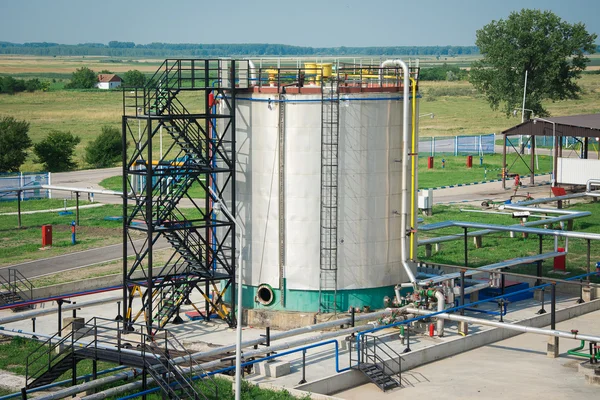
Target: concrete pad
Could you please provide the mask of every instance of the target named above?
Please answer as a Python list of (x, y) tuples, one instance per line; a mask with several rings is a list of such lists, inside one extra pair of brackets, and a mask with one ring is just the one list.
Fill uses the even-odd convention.
[[(574, 400), (598, 398), (598, 387), (585, 384), (585, 377), (578, 372), (578, 366), (584, 359), (568, 355), (565, 350), (557, 359), (546, 359), (545, 346), (547, 342), (546, 337), (530, 334), (523, 334), (511, 338), (404, 372), (402, 376), (404, 388), (391, 392), (384, 393), (371, 383), (356, 388), (334, 394), (337, 397), (350, 400), (367, 399), (372, 400), (406, 398), (423, 398), (434, 393), (443, 393), (444, 400), (482, 399), (501, 400), (518, 398), (523, 399), (551, 399)], [(557, 324), (557, 329), (568, 331), (576, 327), (581, 332), (597, 333), (597, 322), (600, 317), (600, 310)], [(565, 349), (575, 347), (580, 343), (575, 340), (563, 339)]]

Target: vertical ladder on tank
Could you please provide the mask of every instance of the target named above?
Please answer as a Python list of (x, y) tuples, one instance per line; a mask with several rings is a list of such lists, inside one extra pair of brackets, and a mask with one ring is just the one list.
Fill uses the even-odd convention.
[(338, 147), (339, 125), (339, 96), (337, 79), (332, 76), (329, 80), (323, 79), (322, 88), (322, 130), (321, 153), (321, 193), (320, 216), (320, 276), (319, 299), (319, 312), (328, 313), (338, 311), (337, 296), (337, 234), (338, 212)]

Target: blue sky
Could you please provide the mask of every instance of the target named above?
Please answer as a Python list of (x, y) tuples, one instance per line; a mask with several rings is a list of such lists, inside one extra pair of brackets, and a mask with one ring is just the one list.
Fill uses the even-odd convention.
[(491, 21), (506, 18), (510, 12), (526, 8), (549, 9), (568, 22), (584, 22), (590, 33), (600, 33), (600, 0), (390, 0), (369, 1), (339, 0), (245, 0), (119, 0), (0, 0), (0, 41), (18, 42), (55, 42), (69, 44), (92, 42), (107, 43), (112, 40), (127, 41), (144, 44), (154, 42), (187, 43), (275, 43), (318, 47), (357, 46), (474, 45), (475, 31)]

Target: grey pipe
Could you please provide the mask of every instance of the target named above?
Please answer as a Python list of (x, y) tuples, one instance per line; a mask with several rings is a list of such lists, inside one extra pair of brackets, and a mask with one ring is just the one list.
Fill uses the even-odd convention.
[[(47, 309), (41, 309), (33, 311), (26, 312), (2, 318), (0, 318), (0, 326), (6, 324), (23, 320), (30, 319), (34, 317), (50, 314), (58, 312), (58, 308), (51, 308)], [(119, 300), (123, 298), (119, 295), (120, 296), (113, 296), (108, 298), (92, 300), (81, 302), (74, 304), (69, 304), (62, 306), (62, 311), (70, 311), (68, 310), (83, 308), (96, 305)]]
[[(528, 222), (523, 225), (512, 225), (508, 226), (500, 225), (476, 223), (456, 221), (451, 221), (441, 224), (436, 224), (435, 228), (427, 229), (427, 226), (419, 228), (422, 230), (430, 230), (453, 226), (457, 227), (478, 228), (485, 228), (482, 230), (468, 233), (468, 236), (481, 236), (492, 233), (496, 231), (521, 232), (542, 235), (552, 235), (556, 237), (567, 237), (600, 240), (600, 235), (590, 233), (553, 230), (534, 228), (529, 228), (532, 226), (542, 225), (564, 221), (591, 215), (591, 212), (578, 212), (580, 213), (569, 215), (562, 215), (557, 217), (535, 221)], [(419, 246), (461, 239), (465, 237), (461, 234), (455, 234), (444, 236), (422, 240), (418, 242)]]
[[(492, 272), (495, 270), (538, 261), (563, 255), (566, 253), (564, 252), (553, 252), (549, 253), (545, 253), (531, 256), (516, 258), (517, 259), (508, 260), (483, 266), (476, 269), (472, 269), (465, 272), (465, 277), (487, 272)], [(422, 280), (417, 283), (421, 286), (430, 286), (449, 280), (456, 279), (461, 276), (459, 272), (455, 272), (434, 277)]]
[[(564, 331), (544, 329), (520, 325), (481, 319), (453, 314), (436, 314), (435, 317), (460, 322), (465, 322), (475, 324), (495, 327), (505, 329), (548, 336), (578, 340), (583, 340), (593, 342), (600, 342), (600, 336), (597, 336), (574, 333)], [(412, 308), (408, 308), (407, 312), (422, 315), (427, 315), (433, 312)]]
[(409, 130), (410, 96), (410, 84), (409, 69), (406, 63), (401, 60), (386, 60), (381, 65), (381, 74), (383, 74), (383, 68), (387, 66), (401, 66), (403, 73), (403, 118), (402, 127), (403, 131), (402, 140), (402, 168), (401, 197), (401, 225), (400, 229), (401, 247), (401, 263), (411, 284), (416, 287), (416, 279), (408, 263), (407, 249), (408, 211), (408, 202), (409, 196), (414, 196), (414, 193), (409, 193), (408, 186), (408, 179), (405, 172), (409, 170), (409, 143), (411, 135)]
[(589, 179), (586, 183), (586, 192), (590, 192), (592, 191), (591, 187), (594, 186), (600, 186), (600, 179)]
[[(253, 358), (268, 353), (285, 350), (301, 346), (310, 343), (322, 341), (344, 335), (347, 335), (371, 329), (379, 325), (375, 321), (367, 325), (358, 326), (336, 331), (322, 333), (318, 335), (299, 339), (291, 342), (287, 342), (272, 346), (249, 351), (244, 354), (244, 358)], [(95, 400), (104, 399), (108, 397), (113, 396), (124, 391), (139, 389), (142, 385), (142, 381), (136, 381), (82, 398), (82, 400)], [(192, 372), (199, 372), (217, 367), (222, 364), (222, 360), (213, 360), (215, 361), (206, 362), (194, 367), (181, 368), (185, 373)], [(387, 311), (401, 312), (409, 309), (410, 305), (404, 307)], [(50, 400), (51, 398), (44, 397), (39, 400)]]
[[(126, 371), (92, 381), (84, 383), (37, 398), (41, 400), (56, 400), (92, 389), (98, 386), (133, 378), (136, 374), (132, 371)], [(271, 336), (271, 340), (275, 340), (283, 338), (313, 331), (317, 329), (323, 329), (351, 322), (351, 317), (309, 326), (277, 334)], [(192, 354), (192, 358), (196, 359), (204, 357), (213, 356), (235, 350), (235, 344), (210, 350), (206, 352), (199, 352)], [(382, 311), (356, 316), (355, 320), (359, 321), (367, 319), (371, 319), (391, 313), (406, 310), (410, 305), (402, 308), (394, 309), (387, 309)], [(338, 331), (328, 332), (322, 335), (332, 335), (326, 338), (352, 333), (371, 328), (371, 326), (365, 325)], [(261, 354), (276, 351), (281, 345), (258, 349), (245, 354), (245, 357), (252, 357), (254, 353)], [(254, 345), (264, 343), (264, 338), (244, 342), (241, 347), (249, 347)], [(286, 343), (284, 348), (288, 348), (302, 345), (295, 342)], [(312, 340), (315, 340), (314, 337), (300, 339), (296, 342), (308, 343)], [(126, 387), (122, 390), (128, 390), (130, 384), (111, 389), (111, 391)], [(107, 397), (91, 397), (99, 394), (85, 397), (86, 400), (106, 398)], [(174, 362), (180, 362), (184, 360), (183, 356), (173, 359)], [(205, 369), (210, 368), (204, 364), (199, 365)], [(219, 365), (220, 361), (214, 361), (215, 365)], [(135, 385), (134, 389), (140, 387)], [(186, 357), (185, 361), (190, 361)]]

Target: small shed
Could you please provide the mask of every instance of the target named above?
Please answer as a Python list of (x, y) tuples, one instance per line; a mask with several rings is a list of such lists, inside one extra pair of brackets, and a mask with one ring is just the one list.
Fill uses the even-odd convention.
[[(600, 178), (600, 114), (585, 114), (570, 116), (539, 118), (531, 119), (502, 132), (503, 138), (503, 151), (504, 165), (507, 165), (507, 146), (513, 146), (515, 154), (531, 167), (530, 183), (534, 183), (534, 166), (536, 154), (547, 154), (553, 156), (552, 179), (552, 185), (585, 185), (588, 180)], [(519, 136), (523, 137), (521, 147), (515, 147), (513, 138)], [(540, 143), (545, 143), (545, 147), (541, 147)]]
[(113, 89), (119, 87), (122, 83), (122, 79), (118, 75), (112, 74), (98, 74), (98, 82), (96, 85), (97, 88), (102, 89)]

